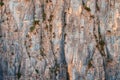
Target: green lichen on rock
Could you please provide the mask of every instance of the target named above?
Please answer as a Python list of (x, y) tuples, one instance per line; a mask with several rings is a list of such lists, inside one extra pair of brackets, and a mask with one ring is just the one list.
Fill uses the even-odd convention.
[(57, 71), (58, 73), (60, 69), (58, 64), (53, 67), (49, 68), (49, 70), (51, 73), (55, 73), (57, 76)]

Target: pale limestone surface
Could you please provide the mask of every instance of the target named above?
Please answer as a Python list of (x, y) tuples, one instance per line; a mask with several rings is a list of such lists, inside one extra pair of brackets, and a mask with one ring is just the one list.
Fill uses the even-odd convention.
[[(18, 80), (16, 79), (23, 80), (120, 80), (120, 0), (1, 0), (4, 4), (3, 6), (0, 6), (0, 80)], [(1, 1), (0, 4), (1, 5)]]

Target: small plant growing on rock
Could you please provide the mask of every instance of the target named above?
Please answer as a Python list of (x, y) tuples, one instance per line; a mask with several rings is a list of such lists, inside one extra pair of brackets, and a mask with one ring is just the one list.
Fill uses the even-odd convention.
[(11, 54), (12, 55), (14, 55), (13, 51)]
[(27, 33), (26, 37), (30, 37)]
[(21, 67), (21, 61), (18, 67), (18, 71), (16, 75), (17, 75), (18, 80), (20, 79), (21, 75), (22, 75), (20, 71)]
[(44, 49), (40, 49), (40, 55), (44, 57), (45, 56), (46, 56), (44, 52)]
[(52, 32), (52, 24), (50, 24), (50, 32)]
[(48, 20), (50, 22), (51, 22), (54, 16), (52, 15), (51, 14)]
[(47, 20), (46, 19), (46, 14), (47, 13), (43, 12), (42, 17), (43, 17), (43, 21)]
[(86, 11), (91, 11), (91, 9), (85, 5), (85, 4), (82, 0), (82, 2), (84, 9), (88, 10)]
[(93, 67), (92, 60), (92, 58), (88, 63), (88, 69), (92, 68)]
[(20, 79), (21, 75), (21, 73), (19, 71), (17, 74), (18, 80)]
[(50, 68), (49, 69), (51, 73), (53, 73), (57, 74), (57, 70), (59, 73), (60, 68), (59, 70), (59, 66), (55, 65), (54, 67)]
[(16, 28), (14, 32), (18, 32), (18, 28), (17, 30)]
[(111, 59), (107, 58), (107, 62), (109, 63), (113, 61), (113, 59)]
[(108, 55), (107, 56), (107, 60), (105, 60), (109, 63), (113, 61), (113, 59), (110, 54)]
[(88, 11), (91, 11), (91, 9), (85, 5), (84, 4), (84, 9)]
[(95, 18), (95, 16), (94, 15), (90, 15), (91, 18)]
[(4, 4), (1, 0), (0, 2), (0, 6), (3, 6)]
[(46, 0), (46, 3), (48, 3), (48, 0)]
[(45, 28), (47, 31), (48, 27), (48, 26), (47, 23)]
[(0, 35), (0, 39), (2, 36), (3, 35)]
[(99, 44), (102, 46), (106, 45), (105, 44), (105, 42), (106, 41), (103, 40), (99, 41)]
[(34, 20), (32, 25), (34, 25), (30, 27), (30, 31), (33, 32), (35, 28), (36, 25), (39, 25), (39, 20)]
[(53, 73), (55, 72), (55, 69), (53, 68), (49, 68), (50, 72)]
[(36, 73), (38, 74), (39, 73), (38, 69), (35, 69)]
[(33, 32), (35, 28), (35, 26), (31, 26), (30, 29), (31, 32)]
[(67, 36), (67, 33), (65, 33), (64, 36), (65, 40)]
[(96, 4), (96, 8), (99, 12), (100, 9), (97, 3)]
[(33, 25), (39, 25), (39, 20), (34, 20)]
[(55, 31), (53, 34), (53, 38), (55, 38)]

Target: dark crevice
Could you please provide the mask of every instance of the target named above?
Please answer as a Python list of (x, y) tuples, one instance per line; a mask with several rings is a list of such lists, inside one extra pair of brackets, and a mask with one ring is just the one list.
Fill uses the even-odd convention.
[(107, 65), (105, 57), (103, 57), (103, 67), (105, 74), (104, 72), (105, 76), (105, 80), (108, 80), (108, 75), (107, 71), (107, 67), (106, 63)]
[(89, 66), (88, 67), (88, 69), (95, 67), (94, 66), (92, 62), (93, 62), (92, 59), (93, 61), (92, 57), (93, 58), (95, 51), (94, 49), (90, 50), (89, 46), (87, 49), (88, 51), (88, 55), (86, 59), (85, 65)]
[(96, 6), (96, 11), (100, 11), (100, 9), (98, 5), (98, 0), (96, 0), (95, 4)]
[(106, 45), (106, 48), (107, 60), (108, 63), (113, 61), (113, 58), (108, 49)]
[(104, 41), (102, 34), (101, 36), (100, 28), (100, 24), (99, 20), (97, 20), (98, 22), (97, 21), (98, 27), (98, 33), (96, 34), (95, 22), (94, 25), (93, 34), (95, 38), (96, 44), (96, 46), (99, 51), (101, 55), (102, 56), (106, 56), (104, 48), (105, 44), (105, 39)]
[[(105, 80), (107, 80), (107, 76), (106, 67), (106, 61), (105, 56), (106, 58), (105, 49), (104, 51), (105, 42), (102, 42), (103, 40), (100, 30), (100, 22), (98, 18), (97, 19), (96, 23), (95, 22), (94, 20), (94, 23), (93, 34), (95, 38), (96, 43), (96, 47), (100, 53), (103, 59), (103, 67), (105, 74)], [(98, 29), (97, 28), (98, 33), (96, 35), (96, 31), (95, 24), (98, 24), (97, 25)]]
[(66, 20), (66, 15), (67, 15), (65, 11), (65, 6), (66, 8), (65, 4), (66, 6), (66, 1), (64, 1), (64, 4), (62, 14), (62, 26), (63, 24), (62, 29), (62, 36), (60, 44), (60, 66), (59, 64), (60, 68), (60, 73), (59, 78), (65, 80), (69, 80), (69, 75), (68, 71), (67, 64), (65, 56), (65, 50), (64, 52), (65, 44), (64, 46), (65, 40), (65, 34)]
[(42, 6), (42, 13), (43, 21), (47, 20), (46, 19), (46, 14), (44, 8), (44, 4), (42, 4), (41, 8)]
[[(4, 75), (7, 75), (7, 70), (8, 70), (8, 62), (7, 62), (7, 59), (6, 60), (4, 60), (4, 57), (2, 55), (0, 55), (0, 80), (3, 80), (4, 79)], [(4, 45), (4, 40), (1, 39), (5, 36), (3, 36), (3, 32), (2, 32), (2, 25), (1, 24), (5, 21), (3, 19), (4, 12), (2, 11), (3, 10), (3, 8), (0, 9), (0, 45)], [(0, 7), (2, 7), (4, 4), (3, 0), (0, 0)], [(7, 51), (6, 46), (3, 46), (3, 51), (5, 51), (6, 52)], [(4, 52), (2, 52), (1, 48), (2, 49), (1, 46), (0, 46), (0, 51), (1, 51), (0, 54), (3, 54)], [(5, 66), (3, 67), (3, 62)], [(6, 69), (5, 70), (3, 70), (6, 67)], [(7, 54), (7, 53), (6, 54)], [(8, 57), (8, 56), (7, 57)], [(4, 61), (4, 62), (3, 61)]]
[(56, 80), (56, 76), (58, 75), (59, 70), (59, 66), (57, 62), (57, 57), (55, 55), (53, 46), (54, 46), (51, 40), (50, 42), (51, 48), (52, 54), (53, 52), (54, 62), (54, 66), (49, 68), (50, 70), (50, 80)]
[(0, 6), (2, 7), (4, 4), (3, 0), (0, 1)]
[[(100, 23), (100, 21), (97, 17), (97, 20), (95, 24), (95, 20), (94, 23), (93, 34), (95, 38), (96, 44), (97, 44), (96, 47), (100, 53), (102, 57), (103, 61), (103, 67), (105, 74), (105, 80), (108, 80), (109, 74), (108, 76), (107, 69), (107, 65), (110, 61), (111, 63), (113, 59), (112, 60), (112, 56), (111, 56), (107, 47), (107, 44), (105, 40), (105, 36), (101, 34)], [(96, 31), (95, 25), (96, 23), (98, 28), (97, 30), (97, 31)], [(96, 33), (98, 31), (97, 35)]]
[(18, 70), (18, 72), (16, 73), (18, 80), (20, 79), (21, 75), (22, 75), (20, 70), (21, 68), (21, 63), (19, 63)]
[[(0, 40), (2, 37), (2, 27), (1, 29), (2, 26), (1, 25), (3, 21), (2, 17), (3, 17), (2, 7), (1, 9), (0, 20)], [(3, 1), (1, 0), (0, 3), (3, 3)]]
[(3, 80), (3, 69), (1, 63), (0, 64), (0, 80)]

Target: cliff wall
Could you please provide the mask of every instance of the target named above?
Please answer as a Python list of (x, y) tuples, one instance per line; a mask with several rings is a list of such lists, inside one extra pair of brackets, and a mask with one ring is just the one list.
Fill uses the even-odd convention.
[(0, 80), (57, 80), (120, 80), (120, 0), (1, 0), (0, 3)]

